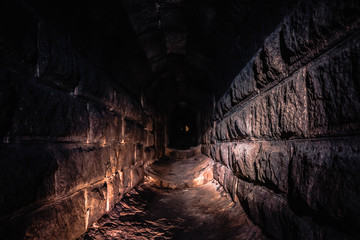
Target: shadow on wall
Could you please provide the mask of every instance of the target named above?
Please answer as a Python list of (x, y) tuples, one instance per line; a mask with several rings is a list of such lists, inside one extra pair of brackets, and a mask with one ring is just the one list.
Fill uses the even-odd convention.
[(187, 149), (194, 146), (198, 145), (197, 138), (198, 133), (197, 129), (196, 116), (194, 112), (190, 107), (185, 104), (179, 104), (174, 106), (169, 113), (168, 120), (169, 118), (168, 131), (169, 143), (169, 147), (179, 149)]

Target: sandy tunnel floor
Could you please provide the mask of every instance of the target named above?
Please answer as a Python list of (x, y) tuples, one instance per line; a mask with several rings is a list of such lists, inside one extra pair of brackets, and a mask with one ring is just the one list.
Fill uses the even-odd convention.
[[(235, 204), (218, 183), (213, 180), (204, 184), (192, 187), (185, 186), (181, 183), (190, 179), (184, 172), (198, 170), (202, 172), (206, 172), (203, 166), (208, 166), (201, 155), (190, 159), (177, 161), (173, 159), (158, 163), (153, 165), (151, 171), (157, 173), (152, 175), (158, 181), (148, 181), (132, 190), (107, 214), (97, 221), (80, 239), (94, 239), (98, 240), (103, 239), (182, 239), (186, 240), (195, 239), (232, 239), (246, 239), (250, 240), (259, 239), (266, 239), (259, 227), (253, 224), (239, 204)], [(159, 186), (158, 182), (170, 182), (165, 180), (170, 176), (177, 181), (166, 184), (171, 186), (176, 185), (177, 189), (166, 188)]]

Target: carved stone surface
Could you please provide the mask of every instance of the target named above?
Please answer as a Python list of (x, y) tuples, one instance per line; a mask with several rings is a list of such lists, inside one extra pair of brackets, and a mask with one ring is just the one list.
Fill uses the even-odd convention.
[[(214, 118), (215, 122), (214, 127), (205, 133), (202, 151), (217, 162), (214, 166), (214, 177), (227, 190), (234, 200), (240, 202), (253, 221), (261, 226), (265, 233), (276, 239), (359, 239), (360, 210), (357, 203), (360, 197), (360, 179), (357, 174), (360, 170), (359, 139), (360, 108), (359, 69), (359, 5), (353, 1), (338, 2), (330, 1), (308, 1), (301, 1), (301, 4), (278, 27), (265, 41), (263, 46), (234, 80), (229, 89), (216, 104)], [(206, 138), (210, 132), (211, 139)]]
[[(36, 19), (34, 35), (29, 34), (25, 37), (30, 39), (27, 44), (35, 44), (36, 53), (31, 60), (19, 60), (17, 55), (5, 49), (2, 41), (10, 41), (5, 36), (0, 39), (1, 56), (0, 63), (1, 88), (0, 99), (0, 135), (1, 139), (0, 152), (0, 167), (3, 172), (0, 176), (0, 234), (3, 239), (76, 239), (99, 218), (113, 207), (127, 191), (136, 186), (143, 180), (143, 167), (146, 161), (150, 162), (155, 159), (155, 150), (160, 157), (164, 143), (158, 136), (158, 129), (164, 125), (157, 126), (156, 110), (145, 111), (140, 101), (121, 85), (115, 77), (107, 73), (79, 53), (73, 42), (66, 34), (47, 22)], [(155, 147), (155, 137), (158, 141)]]

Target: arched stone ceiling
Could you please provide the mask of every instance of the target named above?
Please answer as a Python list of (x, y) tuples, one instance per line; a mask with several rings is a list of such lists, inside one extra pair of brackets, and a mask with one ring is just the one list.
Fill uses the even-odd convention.
[(37, 14), (67, 34), (79, 52), (95, 64), (114, 75), (123, 86), (127, 88), (140, 98), (145, 98), (152, 102), (165, 113), (169, 107), (181, 102), (185, 102), (199, 110), (210, 107), (213, 96), (220, 97), (236, 75), (261, 45), (267, 34), (271, 33), (280, 21), (292, 8), (297, 1), (276, 0), (272, 1), (260, 0), (226, 0), (222, 1), (212, 0), (115, 0), (104, 1), (84, 0), (75, 1), (63, 0), (44, 1), (40, 0), (24, 0)]

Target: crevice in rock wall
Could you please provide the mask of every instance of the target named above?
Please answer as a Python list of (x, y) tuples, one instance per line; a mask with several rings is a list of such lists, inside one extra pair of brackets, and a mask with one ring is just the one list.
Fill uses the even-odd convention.
[(263, 46), (234, 80), (229, 88), (216, 104), (213, 125), (202, 137), (202, 152), (215, 160), (214, 177), (234, 199), (240, 203), (253, 221), (260, 226), (270, 238), (279, 239), (356, 239), (360, 236), (357, 232), (360, 222), (359, 196), (360, 179), (356, 173), (360, 170), (360, 114), (358, 66), (360, 31), (359, 5), (353, 1), (336, 2), (332, 1), (309, 1), (300, 2), (299, 7), (294, 10), (265, 41)]

